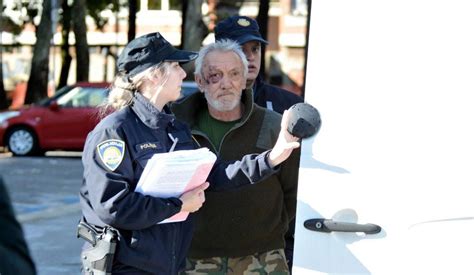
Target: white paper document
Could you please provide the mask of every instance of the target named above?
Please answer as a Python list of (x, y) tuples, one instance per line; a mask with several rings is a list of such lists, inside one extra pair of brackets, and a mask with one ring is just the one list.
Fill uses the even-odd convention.
[[(135, 191), (143, 194), (161, 198), (178, 197), (182, 194), (200, 185), (205, 182), (216, 160), (216, 156), (206, 148), (201, 148), (194, 150), (186, 150), (155, 154), (148, 162), (140, 178)], [(182, 211), (177, 214), (159, 223), (185, 221), (189, 213)]]

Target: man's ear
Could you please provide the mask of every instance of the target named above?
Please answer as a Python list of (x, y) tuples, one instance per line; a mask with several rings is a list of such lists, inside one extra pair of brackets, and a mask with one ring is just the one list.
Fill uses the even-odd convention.
[(146, 77), (148, 81), (152, 82), (155, 86), (158, 83), (162, 76), (160, 71), (158, 70), (150, 70)]
[(200, 75), (196, 74), (194, 75), (195, 81), (197, 84), (200, 91), (200, 92), (204, 92), (204, 86), (203, 88), (204, 81), (202, 77)]

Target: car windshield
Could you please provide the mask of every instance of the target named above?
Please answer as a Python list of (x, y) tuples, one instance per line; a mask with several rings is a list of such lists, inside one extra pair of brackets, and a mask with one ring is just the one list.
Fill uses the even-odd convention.
[(105, 99), (107, 95), (107, 89), (103, 88), (89, 87), (74, 87), (73, 89), (66, 93), (56, 99), (59, 106), (68, 107), (95, 107), (101, 104)]
[(106, 98), (108, 94), (108, 88), (100, 87), (92, 87), (70, 86), (65, 86), (57, 91), (55, 95), (51, 98), (47, 97), (42, 99), (38, 101), (35, 105), (44, 106), (48, 106), (52, 100), (56, 101), (59, 106), (68, 107), (95, 107), (101, 104)]
[(65, 86), (56, 91), (55, 95), (52, 97), (45, 97), (37, 101), (37, 103), (34, 103), (34, 105), (45, 106), (49, 105), (49, 103), (52, 99), (56, 100), (59, 97), (66, 93), (73, 88), (75, 88), (72, 86)]

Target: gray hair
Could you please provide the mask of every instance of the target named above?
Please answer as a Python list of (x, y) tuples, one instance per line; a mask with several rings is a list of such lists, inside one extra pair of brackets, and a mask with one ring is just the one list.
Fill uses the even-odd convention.
[(203, 62), (205, 58), (209, 53), (217, 51), (218, 52), (229, 52), (231, 51), (237, 54), (241, 61), (243, 66), (244, 72), (244, 78), (247, 78), (248, 70), (248, 62), (244, 53), (241, 47), (238, 43), (233, 40), (227, 39), (222, 39), (224, 40), (219, 40), (214, 43), (209, 44), (205, 46), (200, 49), (199, 54), (195, 62), (195, 70), (194, 74), (203, 77)]
[(162, 62), (145, 70), (132, 77), (125, 74), (119, 74), (114, 78), (107, 100), (100, 107), (99, 117), (103, 117), (107, 114), (109, 110), (119, 110), (131, 104), (134, 92), (140, 92), (146, 88), (147, 80), (156, 73), (161, 72), (164, 76), (160, 84), (163, 85), (168, 80), (170, 72), (170, 62)]

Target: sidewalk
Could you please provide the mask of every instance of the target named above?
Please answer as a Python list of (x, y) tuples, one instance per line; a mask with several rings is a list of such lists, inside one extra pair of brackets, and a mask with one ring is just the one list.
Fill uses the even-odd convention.
[(69, 275), (80, 274), (80, 253), (83, 241), (76, 238), (76, 227), (81, 215), (78, 194), (82, 178), (82, 166), (79, 152), (48, 152), (47, 157), (12, 157), (9, 153), (0, 153), (0, 172), (8, 189), (17, 218), (22, 225), (28, 246), (39, 275)]
[(73, 204), (63, 209), (56, 207), (47, 211), (41, 211), (41, 213), (36, 213), (36, 219), (31, 215), (29, 216), (31, 220), (26, 222), (22, 222), (23, 228), (28, 245), (39, 275), (69, 275), (80, 274), (80, 253), (83, 242), (81, 239), (77, 239), (74, 230), (80, 218), (80, 211), (78, 205)]

